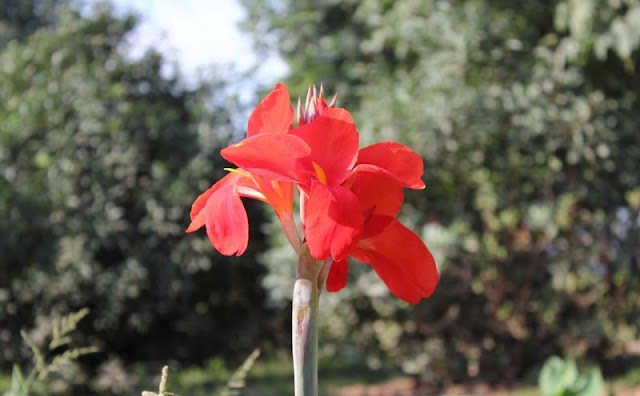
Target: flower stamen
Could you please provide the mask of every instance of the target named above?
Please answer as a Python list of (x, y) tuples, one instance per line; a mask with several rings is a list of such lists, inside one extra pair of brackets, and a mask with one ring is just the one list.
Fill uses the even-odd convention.
[(226, 171), (240, 175), (246, 178), (251, 178), (251, 176), (243, 171), (239, 169), (235, 168), (222, 168)]

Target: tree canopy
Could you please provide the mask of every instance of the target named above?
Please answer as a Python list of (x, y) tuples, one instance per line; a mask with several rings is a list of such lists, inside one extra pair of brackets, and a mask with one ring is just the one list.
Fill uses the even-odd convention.
[[(276, 51), (290, 64), (292, 91), (305, 92), (307, 84), (321, 81), (339, 93), (339, 104), (353, 112), (364, 143), (396, 139), (419, 151), (425, 160), (427, 190), (408, 193), (405, 215), (436, 253), (442, 278), (434, 297), (414, 309), (386, 302), (365, 270), (364, 281), (328, 300), (335, 322), (326, 330), (335, 336), (334, 345), (352, 342), (370, 350), (370, 362), (395, 362), (410, 373), (439, 372), (438, 378), (517, 378), (550, 354), (561, 352), (602, 360), (639, 335), (638, 306), (640, 176), (636, 168), (640, 161), (640, 73), (638, 68), (640, 35), (640, 1), (487, 1), (391, 1), (383, 0), (341, 1), (243, 0), (249, 14), (245, 26), (254, 36), (259, 50)], [(275, 250), (264, 259), (269, 263), (282, 256)], [(277, 277), (270, 276), (271, 289), (282, 287)], [(375, 353), (376, 345), (387, 352)]]
[[(46, 319), (88, 306), (92, 311), (82, 332), (105, 353), (96, 358), (100, 362), (114, 355), (125, 361), (145, 359), (187, 359), (194, 364), (215, 354), (236, 354), (253, 348), (268, 327), (267, 308), (254, 302), (262, 300), (263, 290), (256, 286), (264, 270), (251, 259), (262, 246), (259, 226), (261, 211), (250, 205), (256, 223), (252, 228), (254, 240), (247, 255), (230, 265), (229, 260), (213, 253), (205, 234), (185, 236), (190, 204), (197, 195), (226, 173), (218, 151), (234, 135), (233, 113), (240, 106), (228, 92), (224, 74), (188, 89), (177, 74), (167, 73), (162, 55), (151, 50), (139, 58), (128, 57), (128, 37), (138, 20), (132, 16), (118, 16), (107, 6), (83, 14), (71, 7), (61, 8), (54, 23), (37, 7), (26, 9), (26, 1), (15, 8), (2, 8), (2, 27), (12, 26), (8, 42), (0, 51), (0, 253), (0, 321), (3, 365), (20, 360), (20, 327), (47, 327)], [(247, 325), (261, 320), (265, 326)]]

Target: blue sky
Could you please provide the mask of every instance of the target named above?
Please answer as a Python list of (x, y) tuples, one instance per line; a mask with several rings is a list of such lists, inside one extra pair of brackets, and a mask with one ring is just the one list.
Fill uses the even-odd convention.
[[(246, 70), (258, 62), (253, 50), (250, 37), (239, 29), (237, 25), (244, 18), (244, 11), (238, 0), (112, 0), (120, 10), (133, 10), (142, 15), (142, 22), (133, 39), (133, 53), (141, 52), (151, 44), (159, 49), (170, 61), (177, 62), (187, 77), (194, 77), (199, 69), (204, 69), (211, 64), (232, 64), (239, 70)], [(262, 60), (259, 75), (268, 80), (274, 80), (286, 74), (286, 66), (278, 57), (274, 56), (266, 61)]]

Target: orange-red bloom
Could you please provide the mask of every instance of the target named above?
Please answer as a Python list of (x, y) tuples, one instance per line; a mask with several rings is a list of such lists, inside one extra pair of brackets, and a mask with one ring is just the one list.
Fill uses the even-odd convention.
[[(229, 169), (231, 173), (217, 182), (194, 201), (190, 214), (191, 223), (185, 232), (193, 232), (205, 225), (211, 244), (223, 255), (241, 255), (246, 250), (248, 242), (248, 218), (240, 197), (254, 198), (268, 203), (274, 208), (292, 245), (297, 251), (300, 243), (293, 219), (292, 211), (293, 203), (293, 187), (291, 183), (266, 179), (243, 169)], [(278, 83), (273, 91), (263, 99), (249, 118), (247, 133), (249, 137), (261, 134), (286, 134), (291, 127), (294, 116), (286, 86)], [(279, 155), (275, 146), (272, 151), (272, 155)]]
[(195, 201), (191, 213), (192, 223), (187, 231), (192, 231), (205, 225), (212, 244), (223, 254), (240, 254), (246, 249), (248, 228), (246, 214), (239, 197), (244, 196), (263, 200), (274, 207), (294, 248), (298, 251), (300, 240), (291, 216), (293, 183), (299, 188), (304, 238), (313, 257), (321, 260), (334, 259), (327, 285), (329, 291), (337, 291), (346, 285), (347, 255), (371, 265), (393, 293), (407, 302), (416, 303), (433, 292), (438, 276), (432, 256), (419, 237), (395, 219), (402, 205), (404, 188), (424, 189), (422, 158), (405, 146), (391, 142), (380, 143), (358, 150), (359, 136), (351, 115), (345, 110), (327, 105), (321, 92), (308, 95), (304, 114), (298, 106), (298, 128), (292, 128), (293, 114), (286, 87), (279, 83), (254, 111), (249, 121), (247, 138), (221, 151), (223, 157), (238, 166), (238, 170), (219, 181)]

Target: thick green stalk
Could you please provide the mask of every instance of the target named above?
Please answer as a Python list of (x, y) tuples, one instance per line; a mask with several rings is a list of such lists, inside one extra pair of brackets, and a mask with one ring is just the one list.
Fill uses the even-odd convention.
[(304, 243), (300, 249), (298, 267), (293, 296), (292, 329), (292, 343), (294, 374), (295, 396), (318, 396), (317, 360), (318, 338), (318, 316), (319, 298), (318, 277), (321, 266), (309, 253), (308, 246)]

